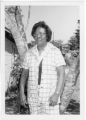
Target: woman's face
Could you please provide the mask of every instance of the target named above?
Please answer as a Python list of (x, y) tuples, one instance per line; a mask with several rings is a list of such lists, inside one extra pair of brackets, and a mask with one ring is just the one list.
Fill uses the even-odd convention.
[(44, 28), (40, 27), (38, 27), (35, 32), (34, 36), (35, 42), (36, 40), (37, 45), (43, 45), (47, 43), (46, 36), (46, 30)]

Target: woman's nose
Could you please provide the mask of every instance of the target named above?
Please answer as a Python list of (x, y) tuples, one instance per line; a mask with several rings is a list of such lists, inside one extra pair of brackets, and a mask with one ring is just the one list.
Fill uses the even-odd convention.
[(41, 34), (38, 34), (37, 37), (40, 38), (41, 38)]

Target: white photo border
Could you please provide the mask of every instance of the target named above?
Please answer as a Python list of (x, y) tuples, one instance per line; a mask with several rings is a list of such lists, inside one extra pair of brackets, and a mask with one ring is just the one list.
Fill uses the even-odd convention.
[[(84, 12), (85, 6), (84, 2), (59, 2), (53, 1), (55, 2), (51, 1), (49, 2), (37, 1), (33, 1), (35, 2), (31, 1), (31, 2), (29, 1), (23, 2), (25, 1), (20, 2), (22, 1), (2, 1), (1, 4), (1, 74), (0, 89), (1, 89), (0, 96), (0, 102), (1, 106), (0, 113), (1, 113), (0, 118), (3, 118), (0, 120), (19, 120), (21, 119), (26, 120), (24, 119), (37, 120), (35, 119), (40, 120), (38, 119), (43, 120), (48, 120), (46, 119), (53, 120), (51, 119), (58, 120), (56, 119), (61, 120), (84, 120), (85, 118), (85, 106), (84, 108), (85, 102), (85, 72), (84, 66), (85, 64), (85, 34), (84, 27), (85, 23), (84, 16), (85, 15)], [(48, 116), (46, 115), (42, 115), (44, 116), (38, 115), (39, 116), (35, 115), (6, 115), (5, 112), (5, 31), (4, 33), (5, 29), (5, 13), (4, 9), (6, 5), (17, 5), (26, 6), (30, 5), (37, 6), (43, 5), (44, 6), (79, 6), (80, 8), (80, 41), (81, 39), (80, 44), (80, 115), (58, 115), (60, 116), (52, 115)]]

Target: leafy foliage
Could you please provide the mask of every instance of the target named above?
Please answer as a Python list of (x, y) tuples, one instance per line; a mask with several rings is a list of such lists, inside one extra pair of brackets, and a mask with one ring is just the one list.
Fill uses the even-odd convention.
[(6, 94), (11, 94), (11, 92), (14, 92), (15, 93), (17, 89), (17, 92), (19, 88), (20, 76), (21, 78), (22, 69), (20, 63), (20, 61), (19, 56), (15, 61), (13, 65), (11, 73), (10, 73), (9, 86)]
[(80, 20), (78, 20), (77, 24), (78, 22), (78, 28), (77, 28), (75, 33), (74, 36), (71, 37), (68, 44), (69, 44), (70, 48), (70, 50), (79, 50), (80, 48)]

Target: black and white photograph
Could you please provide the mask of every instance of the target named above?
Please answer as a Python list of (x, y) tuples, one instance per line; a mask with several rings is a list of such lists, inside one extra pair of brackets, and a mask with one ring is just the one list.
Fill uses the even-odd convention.
[(81, 89), (80, 84), (81, 78), (80, 63), (81, 35), (80, 37), (81, 27), (80, 6), (76, 5), (45, 5), (40, 4), (36, 5), (30, 4), (26, 5), (16, 4), (8, 4), (4, 6), (4, 54), (5, 62), (4, 66), (5, 66), (4, 94), (5, 99), (4, 101), (5, 111), (5, 115), (49, 115), (81, 115), (81, 106), (80, 95)]

